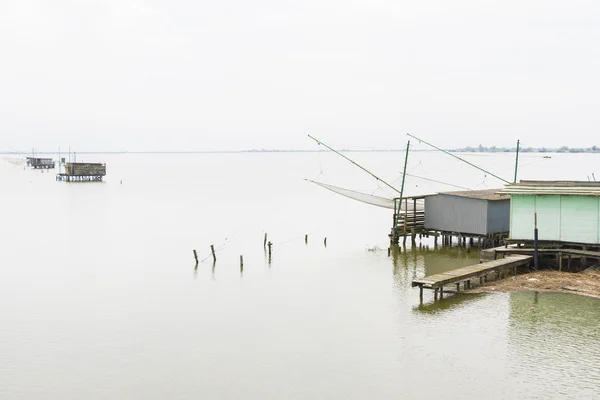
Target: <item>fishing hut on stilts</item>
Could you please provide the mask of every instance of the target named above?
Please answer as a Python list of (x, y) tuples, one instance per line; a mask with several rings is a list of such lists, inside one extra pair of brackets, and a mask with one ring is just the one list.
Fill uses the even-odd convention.
[[(393, 221), (389, 237), (391, 245), (405, 244), (409, 236), (412, 244), (416, 245), (417, 239), (433, 237), (435, 246), (441, 241), (442, 246), (451, 246), (455, 237), (458, 246), (476, 246), (486, 248), (500, 245), (509, 234), (510, 216), (510, 198), (505, 194), (499, 193), (502, 189), (473, 190), (444, 182), (414, 175), (407, 174), (407, 167), (410, 145), (410, 139), (407, 143), (401, 187), (397, 189), (357, 163), (320, 141), (309, 135), (309, 137), (344, 158), (399, 194), (393, 200), (357, 192), (314, 181), (312, 182), (337, 193), (359, 201), (393, 210)], [(444, 192), (412, 196), (404, 196), (406, 176), (409, 176), (463, 189), (462, 191)], [(459, 157), (411, 135), (408, 136), (447, 154), (508, 184), (510, 182)], [(517, 143), (517, 159), (515, 167), (515, 182), (518, 163), (519, 141)]]

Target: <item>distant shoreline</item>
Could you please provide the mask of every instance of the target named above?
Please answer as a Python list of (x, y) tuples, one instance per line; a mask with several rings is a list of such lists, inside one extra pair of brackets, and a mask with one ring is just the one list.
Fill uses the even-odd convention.
[[(71, 152), (74, 154), (225, 154), (248, 153), (328, 153), (333, 151), (327, 150), (309, 150), (305, 149), (297, 150), (279, 150), (275, 149), (271, 150), (262, 149), (260, 150), (202, 150), (174, 151), (83, 151)], [(591, 148), (575, 148), (571, 149), (567, 148), (554, 149), (540, 148), (526, 148), (518, 149), (520, 153), (558, 154), (565, 153), (577, 154), (582, 153), (600, 153), (600, 149), (595, 146)], [(480, 153), (484, 154), (488, 153), (515, 153), (517, 148), (489, 148), (485, 147), (481, 149), (466, 147), (468, 148), (444, 150), (453, 153)], [(407, 149), (342, 149), (338, 152), (349, 153), (388, 152), (405, 152)], [(14, 151), (0, 151), (0, 154), (7, 155), (13, 155), (30, 156), (29, 153)], [(58, 155), (59, 151), (36, 151), (35, 154), (51, 154)], [(426, 149), (417, 149), (410, 152), (436, 152), (440, 150)], [(69, 154), (66, 151), (59, 154)]]

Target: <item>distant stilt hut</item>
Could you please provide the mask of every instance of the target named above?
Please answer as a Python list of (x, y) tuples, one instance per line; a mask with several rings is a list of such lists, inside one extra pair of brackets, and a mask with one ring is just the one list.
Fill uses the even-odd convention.
[(54, 169), (55, 167), (55, 163), (53, 159), (51, 158), (28, 157), (27, 157), (26, 160), (26, 165), (31, 167), (35, 169)]
[(63, 173), (59, 173), (56, 178), (57, 181), (78, 182), (82, 182), (101, 181), (106, 174), (106, 163), (85, 163), (67, 162), (65, 165), (65, 170)]

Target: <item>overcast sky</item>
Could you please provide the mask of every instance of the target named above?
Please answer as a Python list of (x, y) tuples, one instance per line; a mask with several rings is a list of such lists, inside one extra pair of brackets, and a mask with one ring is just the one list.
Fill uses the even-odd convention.
[(598, 111), (600, 87), (600, 1), (564, 0), (453, 0), (301, 0), (211, 0), (0, 0), (0, 150), (53, 150), (60, 146), (84, 151), (103, 150), (226, 150), (256, 148), (315, 148), (307, 133), (337, 147), (370, 148), (403, 148), (408, 132), (448, 148), (480, 144), (513, 146), (518, 138), (526, 146), (600, 146), (600, 115)]

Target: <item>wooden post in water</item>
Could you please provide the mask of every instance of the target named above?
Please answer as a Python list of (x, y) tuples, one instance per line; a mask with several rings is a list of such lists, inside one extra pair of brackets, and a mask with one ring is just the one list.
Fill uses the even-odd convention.
[(196, 263), (197, 266), (198, 263), (198, 259), (197, 252), (194, 248), (193, 252)]
[(324, 247), (327, 247), (327, 237), (325, 237), (324, 240)]
[(268, 249), (268, 253), (269, 259), (271, 258), (272, 248), (272, 243), (270, 241), (267, 243)]
[(213, 257), (213, 261), (216, 262), (216, 256), (215, 252), (214, 245), (209, 246), (211, 247), (211, 252)]
[(267, 244), (267, 240), (268, 236), (266, 232), (265, 231), (264, 237), (263, 248), (266, 249)]
[(388, 247), (387, 252), (388, 257), (390, 257), (391, 253), (391, 247)]
[(308, 242), (308, 234), (306, 234), (305, 237), (305, 244), (309, 243)]
[(243, 271), (243, 255), (240, 255), (240, 271)]
[(538, 244), (538, 238), (537, 217), (537, 213), (534, 213), (534, 268), (536, 271), (539, 270), (539, 263)]

